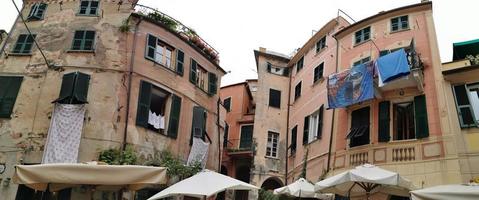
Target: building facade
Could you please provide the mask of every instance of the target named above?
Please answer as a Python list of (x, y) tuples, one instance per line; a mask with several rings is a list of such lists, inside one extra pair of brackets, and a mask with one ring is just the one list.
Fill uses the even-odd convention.
[[(209, 150), (205, 168), (216, 170), (220, 167), (221, 147), (223, 128), (219, 115), (220, 111), (218, 89), (221, 77), (226, 73), (219, 65), (217, 52), (186, 26), (156, 10), (140, 8), (136, 1), (48, 1), (33, 1), (25, 1), (21, 12), (31, 33), (26, 28), (20, 17), (5, 40), (0, 61), (0, 164), (5, 165), (5, 171), (0, 174), (2, 185), (0, 192), (1, 199), (32, 199), (36, 192), (11, 182), (15, 164), (41, 164), (45, 149), (50, 148), (46, 144), (54, 109), (61, 104), (82, 104), (85, 108), (76, 162), (98, 161), (100, 152), (110, 149), (123, 149), (130, 146), (138, 158), (136, 164), (145, 165), (157, 159), (161, 151), (169, 151), (182, 160), (187, 160), (194, 136), (209, 143)], [(67, 192), (70, 199), (85, 199), (89, 193), (78, 187)], [(118, 196), (118, 191), (109, 192), (97, 191), (94, 197), (112, 199)], [(158, 121), (152, 122), (152, 112)]]

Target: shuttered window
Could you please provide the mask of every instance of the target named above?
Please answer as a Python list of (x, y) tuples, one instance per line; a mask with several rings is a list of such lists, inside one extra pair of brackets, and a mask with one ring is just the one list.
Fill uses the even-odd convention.
[(225, 148), (225, 150), (228, 146), (229, 130), (229, 126), (226, 122), (225, 124), (224, 132), (223, 143), (223, 148)]
[(69, 73), (64, 75), (62, 79), (62, 84), (61, 86), (59, 98), (53, 102), (63, 104), (83, 104), (88, 103), (87, 99), (90, 79), (90, 75), (79, 72), (75, 72), (73, 73)]
[(294, 90), (295, 94), (295, 100), (296, 100), (301, 96), (301, 92), (302, 82), (299, 82), (295, 87), (295, 92)]
[(173, 138), (177, 138), (178, 131), (180, 119), (181, 105), (181, 98), (175, 95), (172, 95), (172, 99), (170, 112), (168, 129), (167, 134), (169, 136)]
[(242, 126), (241, 127), (240, 145), (240, 149), (251, 149), (253, 144), (253, 134), (254, 126), (252, 125), (244, 125)]
[(20, 34), (15, 45), (13, 50), (12, 53), (17, 54), (30, 54), (34, 43), (34, 40), (36, 36), (35, 34), (29, 35), (31, 34)]
[(78, 30), (80, 31), (75, 31), (72, 47), (72, 50), (89, 51), (95, 50), (94, 49), (95, 31)]
[(28, 15), (27, 19), (32, 21), (35, 20), (39, 20), (43, 19), (45, 11), (46, 11), (47, 5), (48, 4), (42, 3), (34, 3), (31, 8), (29, 15)]
[(304, 56), (300, 58), (296, 64), (296, 73), (297, 73), (303, 68), (304, 62)]
[(231, 97), (227, 97), (229, 98), (225, 98), (223, 101), (223, 105), (228, 113), (229, 112), (231, 111)]
[(394, 18), (391, 19), (391, 31), (396, 31), (405, 30), (409, 29), (408, 18), (408, 16), (406, 15), (404, 16), (402, 16)]
[(205, 140), (206, 126), (206, 122), (207, 114), (205, 109), (199, 106), (194, 106), (193, 111), (192, 128), (190, 142), (191, 145), (193, 141), (193, 137), (201, 138), (201, 139)]
[(290, 147), (291, 149), (291, 154), (294, 154), (296, 152), (297, 144), (297, 125), (292, 129), (291, 134), (291, 143)]
[(303, 134), (303, 145), (304, 145), (308, 144), (309, 132), (309, 120), (310, 122), (309, 116), (306, 116), (304, 119)]
[(388, 101), (383, 101), (379, 103), (379, 117), (378, 138), (379, 142), (388, 142), (390, 139), (390, 102)]
[(181, 75), (182, 76), (183, 76), (184, 70), (184, 52), (180, 50), (177, 50), (177, 55), (176, 66), (176, 70), (177, 74)]
[(136, 124), (143, 127), (147, 128), (148, 127), (148, 123), (150, 106), (151, 93), (152, 85), (149, 83), (145, 81), (141, 81), (140, 86), (140, 90), (139, 94), (137, 111)]
[(326, 36), (325, 36), (319, 40), (316, 44), (316, 53), (318, 53), (323, 49), (326, 47)]
[(99, 14), (98, 13), (99, 1), (85, 0), (81, 0), (80, 3), (79, 15), (91, 15), (95, 16)]
[(12, 113), (21, 84), (23, 80), (23, 77), (12, 77), (0, 76), (0, 118), (10, 118)]
[(370, 107), (367, 107), (363, 108), (352, 111), (351, 116), (351, 128), (350, 132), (347, 136), (348, 139), (350, 139), (350, 147), (353, 147), (368, 144), (370, 143), (369, 131), (370, 129)]
[(425, 95), (422, 95), (414, 97), (415, 126), (416, 136), (418, 139), (422, 138), (426, 138), (429, 136), (428, 121), (427, 115), (426, 100)]
[(323, 121), (324, 110), (324, 106), (322, 105), (319, 110), (318, 117), (317, 133), (316, 136), (317, 139), (321, 139), (322, 137)]
[(477, 121), (475, 120), (479, 120), (474, 116), (474, 113), (479, 112), (479, 104), (478, 106), (477, 104), (475, 109), (472, 103), (474, 102), (469, 97), (468, 92), (470, 93), (471, 97), (476, 97), (474, 98), (479, 99), (478, 96), (478, 91), (474, 90), (470, 92), (466, 85), (455, 85), (457, 86), (453, 86), (453, 90), (455, 98), (456, 106), (458, 114), (460, 124), (461, 128), (476, 127), (477, 127)]
[(190, 74), (189, 78), (190, 82), (196, 85), (198, 84), (198, 81), (197, 76), (198, 78), (197, 69), (197, 62), (195, 60), (191, 59), (190, 70)]
[(217, 94), (217, 88), (218, 80), (217, 75), (211, 72), (208, 72), (208, 92), (210, 95), (214, 95)]
[(314, 69), (313, 83), (317, 82), (317, 81), (323, 77), (324, 66), (324, 62), (320, 64)]
[(366, 41), (370, 39), (370, 34), (371, 30), (370, 27), (367, 27), (363, 29), (356, 32), (355, 33), (355, 44), (359, 44)]
[(280, 108), (281, 100), (281, 91), (273, 89), (270, 89), (269, 94), (269, 106), (271, 107)]

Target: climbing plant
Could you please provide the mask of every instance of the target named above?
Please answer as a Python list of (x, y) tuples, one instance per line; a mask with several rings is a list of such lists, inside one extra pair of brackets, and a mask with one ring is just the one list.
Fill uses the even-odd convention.
[(471, 64), (475, 65), (479, 64), (479, 54), (475, 56), (471, 55), (467, 55), (466, 57), (469, 61), (470, 59)]
[(166, 167), (167, 169), (167, 175), (171, 177), (178, 177), (180, 181), (181, 180), (185, 179), (194, 175), (202, 170), (202, 166), (200, 162), (195, 163), (190, 166), (185, 165), (184, 161), (179, 158), (168, 151), (162, 151), (160, 152), (156, 152), (153, 159), (150, 160), (145, 163), (145, 165)]
[(124, 151), (119, 150), (121, 149), (116, 149), (114, 148), (105, 150), (101, 152), (100, 153), (99, 157), (99, 161), (101, 161), (111, 165), (135, 165), (137, 160), (137, 157), (135, 152), (132, 146), (131, 145), (127, 145)]

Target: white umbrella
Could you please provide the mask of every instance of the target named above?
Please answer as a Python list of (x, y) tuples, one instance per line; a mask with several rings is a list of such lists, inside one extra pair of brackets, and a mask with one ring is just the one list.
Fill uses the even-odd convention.
[(169, 187), (149, 198), (148, 200), (154, 200), (168, 197), (173, 196), (181, 195), (199, 198), (206, 198), (223, 191), (227, 189), (236, 190), (255, 190), (260, 189), (255, 186), (235, 179), (212, 171), (204, 170), (191, 177), (181, 181)]
[(400, 196), (409, 197), (409, 191), (415, 189), (414, 185), (408, 180), (402, 177), (397, 173), (382, 169), (370, 164), (365, 164), (354, 169), (336, 175), (319, 182), (315, 184), (315, 190), (327, 193), (333, 193), (345, 196), (353, 197), (366, 195), (368, 198), (370, 194), (378, 192)]
[(475, 200), (479, 199), (479, 185), (475, 184), (476, 185), (462, 185), (456, 184), (458, 185), (442, 185), (423, 189), (411, 191), (411, 196), (412, 200)]
[(333, 194), (322, 194), (316, 193), (314, 189), (314, 185), (310, 183), (305, 179), (301, 178), (296, 181), (288, 185), (274, 190), (274, 194), (281, 194), (302, 198), (314, 198), (326, 200), (329, 200), (333, 198)]

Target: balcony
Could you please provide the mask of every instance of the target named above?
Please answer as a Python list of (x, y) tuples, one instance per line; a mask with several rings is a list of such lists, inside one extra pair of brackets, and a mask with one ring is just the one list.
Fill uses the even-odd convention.
[(240, 139), (230, 139), (227, 141), (227, 145), (226, 149), (229, 156), (248, 157), (252, 157), (253, 155), (255, 144), (255, 140), (254, 138), (250, 140)]
[[(385, 86), (376, 88), (378, 92), (382, 92), (394, 90), (411, 87), (417, 87), (419, 91), (423, 91), (423, 64), (421, 60), (420, 55), (416, 50), (414, 43), (414, 38), (411, 42), (410, 46), (404, 48), (407, 54), (407, 58), (410, 66), (410, 75), (388, 82)], [(378, 79), (376, 77), (375, 81), (377, 86)]]
[(479, 66), (477, 63), (473, 63), (469, 60), (467, 59), (461, 59), (463, 60), (459, 60), (445, 63), (442, 64), (442, 73), (444, 77), (445, 80), (455, 83), (467, 82), (471, 80), (477, 80), (477, 74), (479, 74)]

